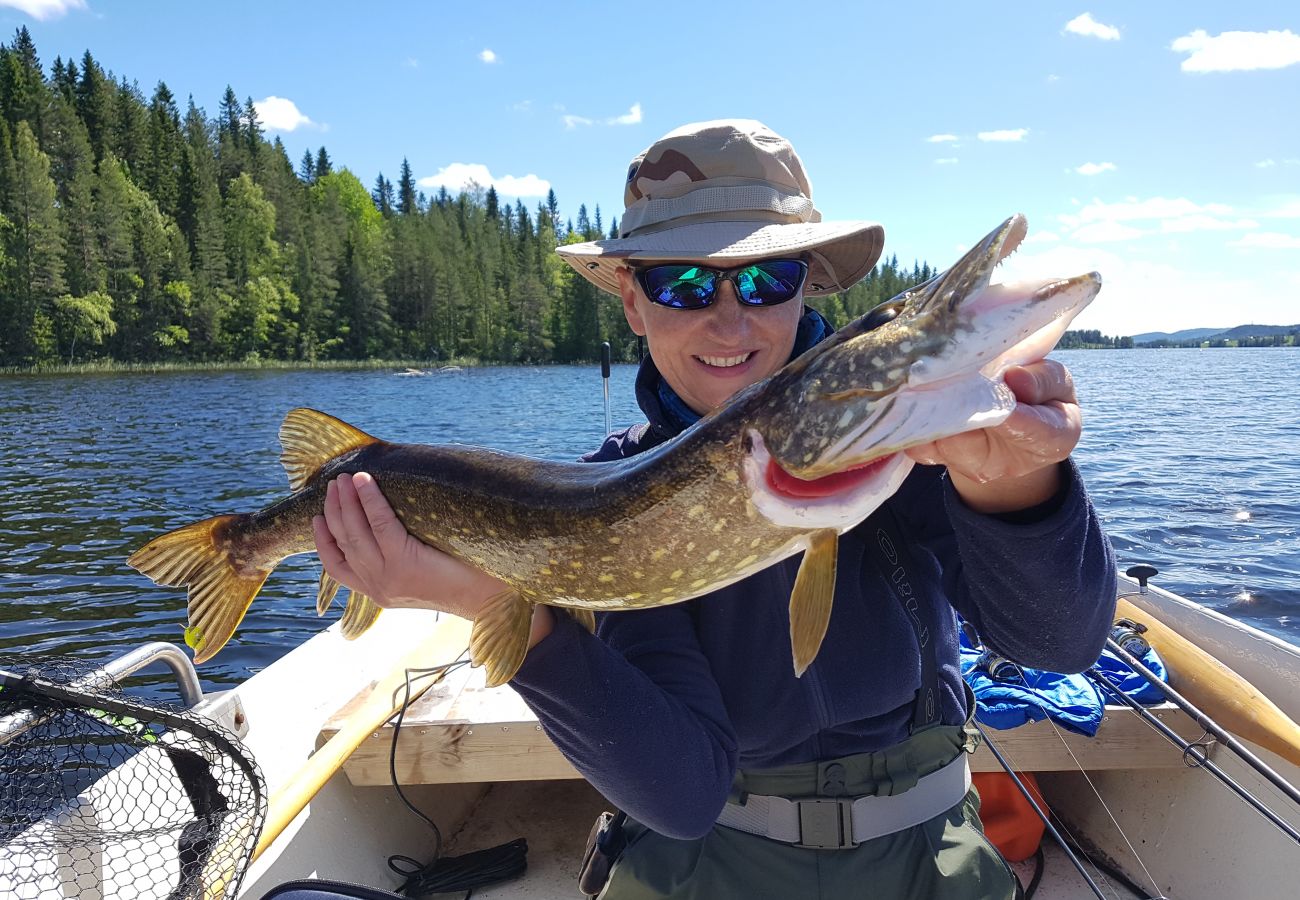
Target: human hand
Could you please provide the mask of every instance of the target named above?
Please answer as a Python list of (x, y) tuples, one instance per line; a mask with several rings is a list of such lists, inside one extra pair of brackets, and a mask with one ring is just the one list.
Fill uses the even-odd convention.
[(407, 607), (437, 609), (470, 619), (474, 619), (486, 599), (508, 588), (504, 583), (416, 539), (405, 529), (373, 478), (368, 473), (343, 474), (328, 484), (323, 515), (314, 517), (312, 524), (318, 554), (327, 573), (344, 585), (371, 598), (378, 605), (385, 608)]
[(1059, 362), (1047, 359), (1008, 369), (1004, 379), (1018, 401), (1011, 415), (998, 426), (964, 433), (907, 449), (907, 454), (920, 463), (946, 465), (954, 487), (967, 505), (979, 512), (998, 513), (1028, 508), (1051, 498), (1060, 486), (1059, 463), (1067, 458), (1079, 441), (1083, 422), (1070, 372)]

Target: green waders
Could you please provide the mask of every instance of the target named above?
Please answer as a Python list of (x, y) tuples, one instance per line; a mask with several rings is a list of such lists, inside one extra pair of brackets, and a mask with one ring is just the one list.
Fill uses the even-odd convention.
[[(655, 833), (630, 817), (624, 827), (628, 843), (612, 872), (600, 900), (728, 900), (787, 900), (861, 898), (872, 900), (1013, 900), (1018, 884), (1006, 862), (985, 838), (978, 816), (979, 797), (973, 787), (955, 807), (921, 824), (844, 849), (807, 849), (719, 825), (699, 840), (677, 840)], [(903, 793), (921, 778), (975, 747), (973, 733), (961, 726), (937, 726), (918, 733), (894, 748), (830, 761), (737, 773), (736, 792), (799, 798), (823, 796), (888, 796)], [(830, 769), (832, 793), (824, 792)]]

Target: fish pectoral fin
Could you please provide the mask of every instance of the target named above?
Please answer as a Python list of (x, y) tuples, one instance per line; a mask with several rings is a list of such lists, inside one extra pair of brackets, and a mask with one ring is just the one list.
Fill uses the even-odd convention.
[(287, 472), (292, 490), (299, 491), (331, 459), (347, 451), (378, 442), (376, 438), (336, 418), (309, 408), (296, 408), (287, 414), (279, 430), (279, 438), (282, 445), (281, 462)]
[(332, 604), (341, 586), (339, 582), (329, 575), (326, 571), (322, 570), (319, 583), (316, 607), (318, 616), (323, 616)]
[(233, 634), (270, 573), (271, 569), (248, 569), (235, 567), (225, 536), (245, 518), (238, 515), (221, 515), (190, 524), (153, 539), (130, 556), (127, 563), (159, 584), (170, 586), (188, 586), (189, 623), (185, 630), (185, 643), (194, 650), (194, 662), (199, 665), (214, 656)]
[(792, 650), (796, 677), (801, 676), (816, 656), (827, 630), (833, 603), (837, 557), (838, 533), (833, 529), (825, 529), (813, 533), (797, 574), (790, 601), (790, 625)]
[(382, 610), (370, 597), (351, 590), (341, 622), (341, 634), (347, 640), (352, 640), (358, 637), (371, 627)]
[(590, 633), (595, 633), (595, 616), (594, 611), (587, 609), (578, 609), (574, 608), (566, 610), (573, 619), (574, 619)]
[(513, 677), (521, 665), (526, 654), (531, 625), (533, 607), (518, 591), (511, 589), (500, 593), (488, 600), (474, 621), (470, 642), (471, 664), (486, 667), (486, 685), (491, 688), (503, 684)]

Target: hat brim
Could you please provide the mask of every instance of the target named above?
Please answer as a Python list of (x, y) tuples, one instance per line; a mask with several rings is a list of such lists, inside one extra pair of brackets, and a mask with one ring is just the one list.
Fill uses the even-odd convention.
[(600, 240), (556, 247), (556, 252), (580, 274), (601, 289), (617, 295), (619, 291), (616, 271), (631, 262), (690, 260), (733, 260), (807, 254), (809, 273), (803, 293), (808, 296), (820, 296), (845, 290), (872, 271), (884, 248), (884, 228), (875, 222), (853, 221), (777, 224), (769, 222), (719, 221), (690, 224), (626, 238)]

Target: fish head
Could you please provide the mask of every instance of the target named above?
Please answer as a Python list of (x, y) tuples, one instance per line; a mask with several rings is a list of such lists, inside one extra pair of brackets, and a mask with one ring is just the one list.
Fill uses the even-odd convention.
[(1019, 246), (1028, 231), (1025, 217), (1016, 214), (986, 236), (950, 268), (861, 317), (792, 362), (764, 386), (765, 403), (748, 430), (746, 474), (755, 492), (798, 498), (814, 505), (860, 505), (857, 496), (883, 494), (877, 504), (895, 490), (911, 465), (901, 450), (963, 432), (996, 425), (1010, 416), (1017, 400), (1002, 378), (1008, 368), (1041, 359), (1053, 348), (1074, 317), (1096, 296), (1102, 282), (1096, 271), (1072, 277), (1002, 284), (991, 282), (996, 266)]

